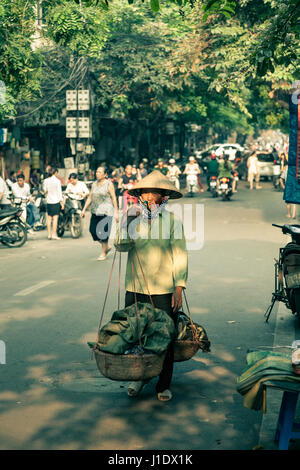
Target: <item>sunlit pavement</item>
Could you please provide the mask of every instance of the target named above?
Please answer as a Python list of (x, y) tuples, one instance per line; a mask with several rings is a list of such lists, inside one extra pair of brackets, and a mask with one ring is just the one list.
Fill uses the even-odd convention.
[[(126, 383), (111, 381), (100, 375), (86, 342), (95, 340), (113, 255), (101, 262), (96, 260), (100, 253), (99, 247), (89, 237), (87, 216), (83, 238), (73, 240), (68, 232), (62, 240), (48, 240), (46, 230), (30, 237), (25, 247), (17, 249), (0, 248), (1, 313), (0, 318), (0, 339), (6, 343), (6, 365), (0, 365), (0, 449), (164, 449), (249, 450), (260, 444), (266, 449), (272, 449), (272, 422), (266, 419), (276, 414), (277, 401), (268, 400), (272, 407), (263, 418), (262, 412), (246, 409), (242, 403), (242, 396), (236, 392), (236, 379), (244, 368), (247, 349), (259, 346), (272, 346), (279, 336), (276, 332), (276, 312), (267, 325), (264, 320), (264, 313), (271, 300), (274, 264), (280, 246), (289, 240), (272, 223), (287, 223), (282, 193), (273, 191), (270, 183), (262, 183), (264, 189), (249, 191), (242, 181), (238, 192), (229, 203), (214, 199), (206, 192), (192, 199), (184, 198), (180, 204), (204, 204), (204, 247), (189, 252), (189, 281), (187, 294), (193, 319), (205, 327), (212, 344), (211, 353), (198, 352), (192, 360), (176, 364), (172, 384), (173, 399), (167, 403), (158, 402), (155, 392), (155, 380), (151, 381), (137, 398), (131, 399), (126, 396)], [(103, 322), (107, 322), (116, 308), (118, 277), (116, 268)], [(295, 321), (290, 313), (286, 318), (285, 340), (291, 343), (295, 336)], [(122, 255), (123, 279), (126, 255)], [(122, 285), (121, 298), (125, 294)]]

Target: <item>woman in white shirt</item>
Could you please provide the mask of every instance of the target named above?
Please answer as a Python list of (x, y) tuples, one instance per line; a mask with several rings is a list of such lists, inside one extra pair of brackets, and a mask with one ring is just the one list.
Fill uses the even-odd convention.
[(57, 240), (60, 239), (57, 235), (57, 227), (60, 210), (64, 208), (62, 192), (61, 183), (57, 177), (58, 173), (58, 169), (52, 169), (51, 172), (52, 176), (49, 177), (44, 180), (43, 187), (45, 192), (47, 205), (47, 212), (48, 216), (47, 223), (48, 235), (48, 239), (53, 239)]
[(259, 172), (258, 160), (256, 152), (253, 152), (250, 156), (247, 161), (248, 173), (248, 179), (250, 187), (250, 191), (251, 190), (253, 189), (253, 185), (254, 179), (255, 177), (256, 185), (256, 189), (260, 189), (259, 182), (260, 175)]

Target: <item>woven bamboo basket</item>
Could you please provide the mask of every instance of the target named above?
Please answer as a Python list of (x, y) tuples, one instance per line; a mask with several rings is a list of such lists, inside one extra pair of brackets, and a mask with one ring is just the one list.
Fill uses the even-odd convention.
[(175, 340), (174, 343), (174, 362), (180, 362), (188, 360), (194, 356), (197, 352), (200, 346), (198, 341), (184, 340)]
[(134, 381), (147, 380), (152, 378), (158, 376), (161, 372), (166, 353), (160, 355), (154, 354), (132, 355), (120, 355), (104, 352), (96, 349), (94, 350), (97, 366), (102, 375), (112, 380), (123, 381)]

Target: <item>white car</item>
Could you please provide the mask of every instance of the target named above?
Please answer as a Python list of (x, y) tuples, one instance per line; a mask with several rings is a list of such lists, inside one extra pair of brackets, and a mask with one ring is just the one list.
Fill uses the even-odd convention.
[(199, 152), (198, 157), (199, 158), (204, 158), (208, 156), (214, 151), (217, 156), (224, 155), (229, 155), (229, 160), (233, 161), (234, 160), (236, 156), (236, 152), (238, 151), (242, 152), (245, 148), (238, 144), (234, 143), (226, 143), (224, 144), (215, 144), (206, 149), (205, 151)]

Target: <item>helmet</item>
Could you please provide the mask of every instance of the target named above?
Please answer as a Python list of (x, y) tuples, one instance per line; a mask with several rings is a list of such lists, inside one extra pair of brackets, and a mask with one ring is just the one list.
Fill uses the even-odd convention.
[(195, 157), (194, 156), (190, 156), (189, 159), (189, 161), (191, 161), (195, 160)]
[(175, 163), (175, 159), (171, 158), (169, 161), (169, 163)]
[(213, 151), (211, 154), (211, 159), (216, 159), (217, 156), (216, 155)]

